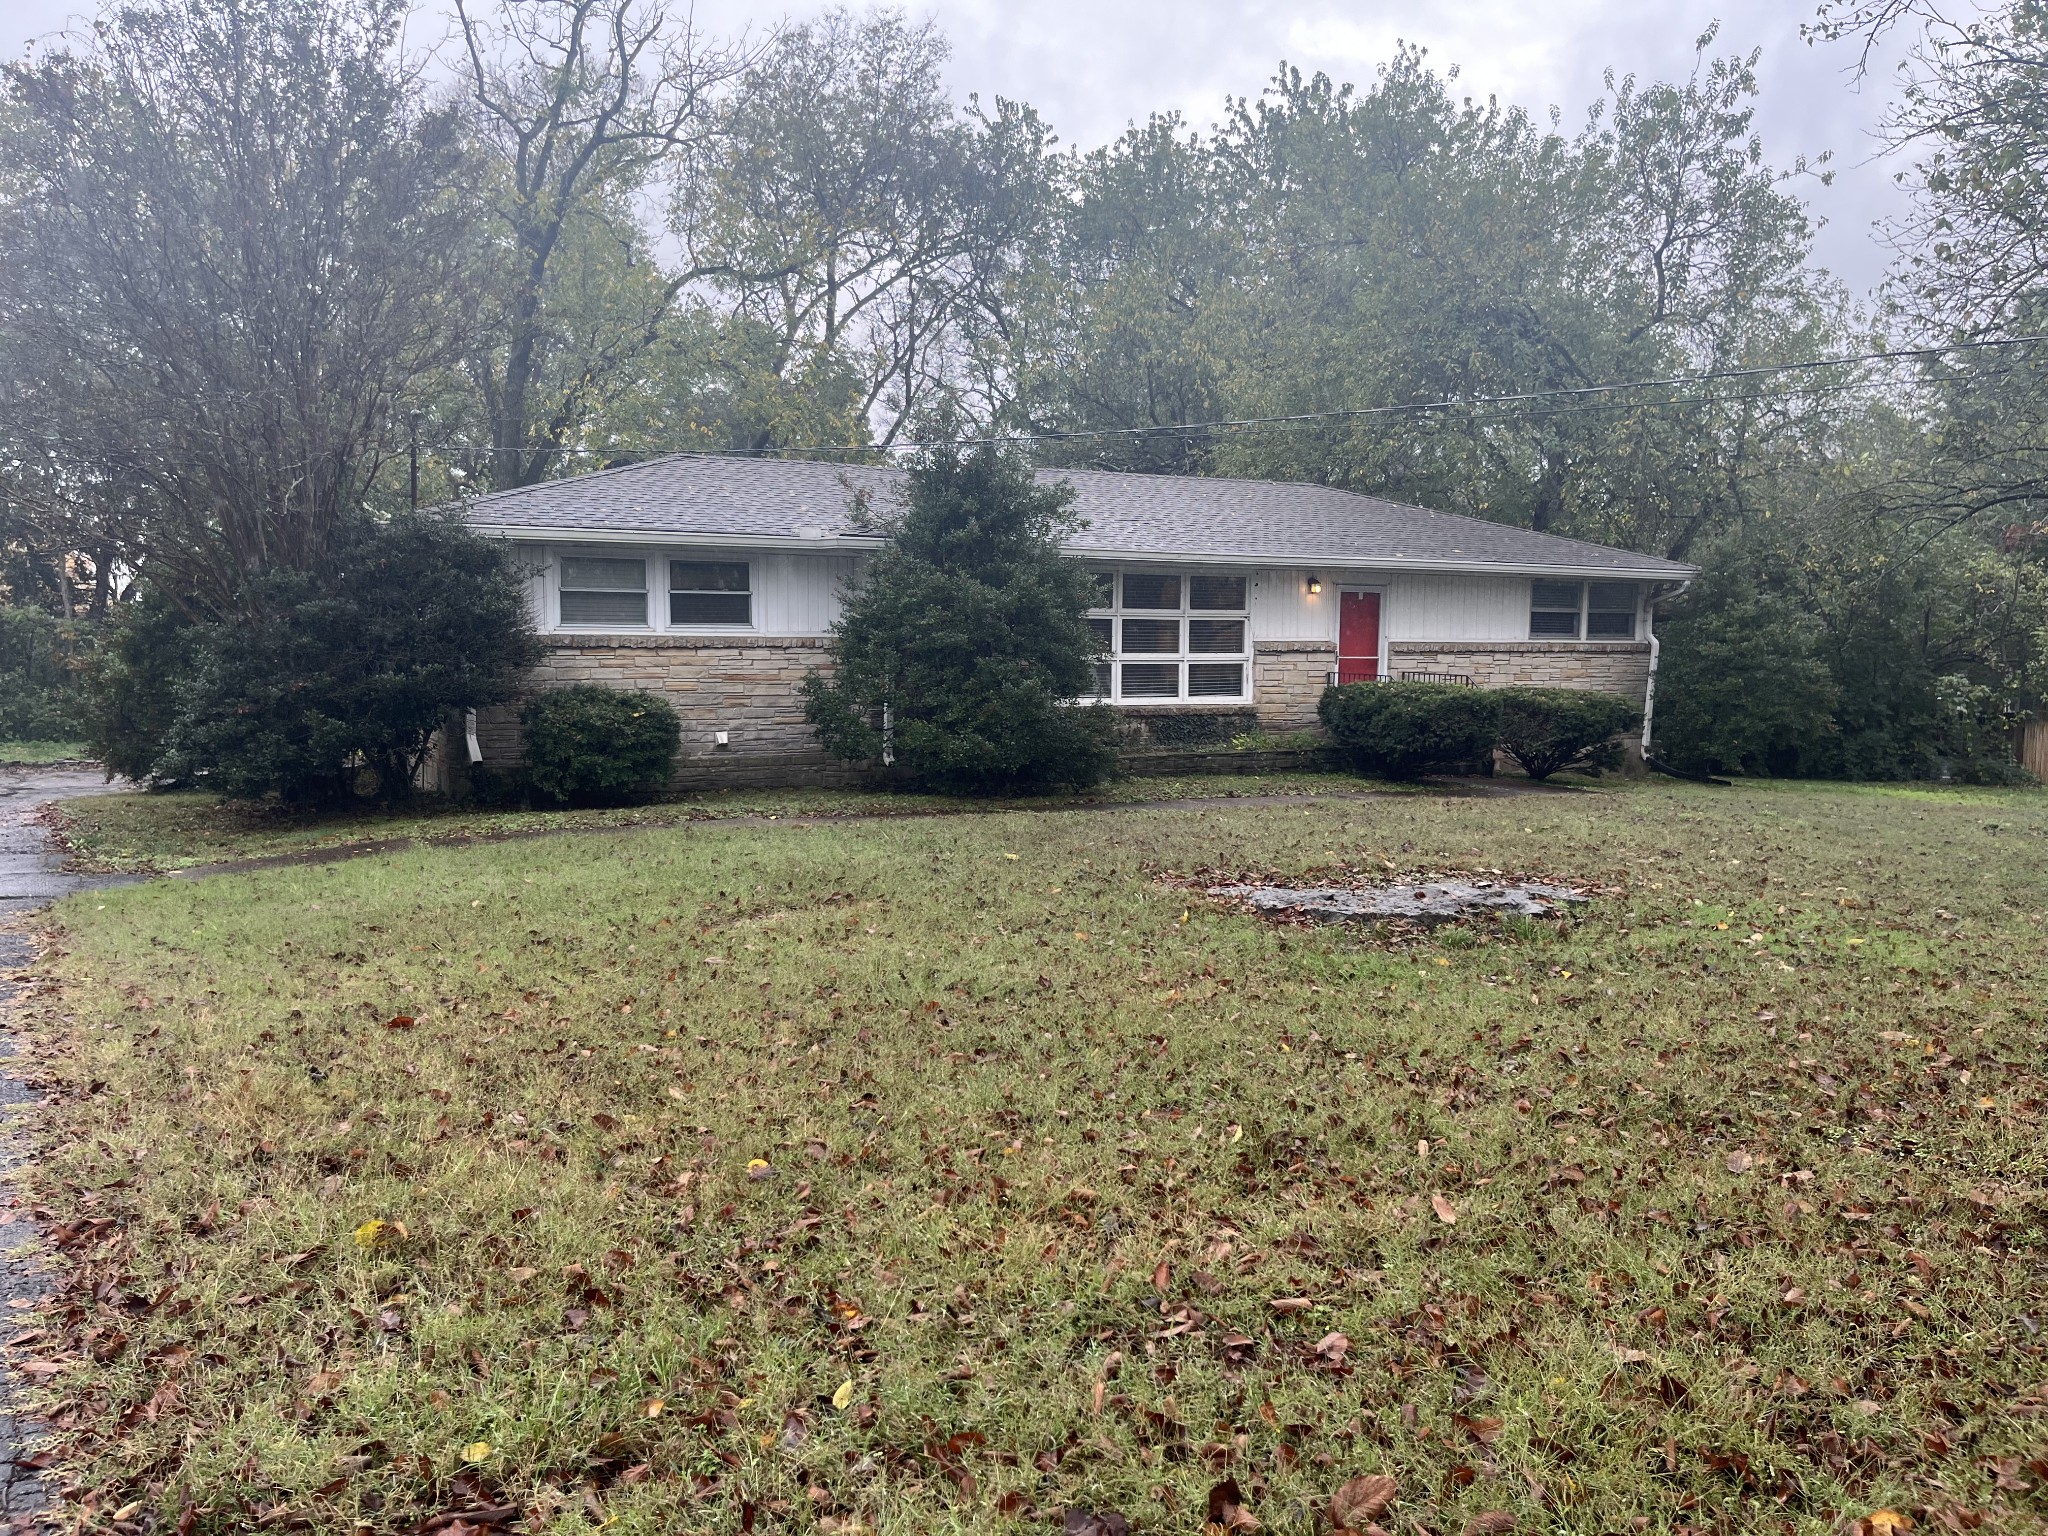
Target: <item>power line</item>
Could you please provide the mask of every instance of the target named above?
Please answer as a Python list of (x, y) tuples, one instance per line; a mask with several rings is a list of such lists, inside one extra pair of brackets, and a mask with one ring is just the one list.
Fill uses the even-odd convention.
[[(1557, 400), (1585, 399), (1630, 391), (1686, 387), (1843, 367), (1864, 363), (1936, 358), (1954, 353), (2048, 342), (2048, 333), (1969, 341), (1933, 347), (1877, 350), (1826, 358), (1716, 370), (1659, 378), (1384, 405), (1147, 426), (998, 434), (889, 444), (793, 445), (759, 451), (694, 447), (669, 451), (700, 453), (706, 456), (761, 457), (806, 454), (890, 454), (938, 447), (1021, 446), (1113, 439), (1134, 440), (1437, 412), (1468, 411)], [(563, 446), (556, 453), (606, 457), (633, 449)], [(1665, 403), (1682, 404), (1757, 397), (1705, 395)], [(488, 447), (458, 450), (489, 454)]]

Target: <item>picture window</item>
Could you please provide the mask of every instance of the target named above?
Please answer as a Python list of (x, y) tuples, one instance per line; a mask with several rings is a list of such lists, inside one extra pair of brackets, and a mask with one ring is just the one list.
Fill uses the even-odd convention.
[(1092, 632), (1108, 656), (1096, 666), (1096, 696), (1105, 700), (1148, 702), (1181, 699), (1211, 701), (1240, 700), (1247, 696), (1250, 652), (1247, 578), (1240, 575), (1201, 573), (1186, 576), (1155, 572), (1096, 573), (1099, 606), (1089, 617)]

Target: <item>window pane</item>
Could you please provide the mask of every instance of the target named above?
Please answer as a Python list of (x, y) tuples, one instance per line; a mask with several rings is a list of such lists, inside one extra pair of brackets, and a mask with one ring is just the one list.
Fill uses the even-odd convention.
[(1230, 576), (1197, 574), (1190, 577), (1190, 608), (1200, 610), (1245, 610), (1246, 579), (1241, 576)]
[(751, 597), (748, 593), (696, 592), (676, 592), (671, 595), (671, 622), (675, 624), (746, 625), (751, 623)]
[(1175, 653), (1180, 649), (1180, 624), (1178, 620), (1126, 619), (1122, 621), (1122, 650), (1126, 653), (1143, 653), (1150, 654)]
[(1115, 574), (1110, 572), (1092, 572), (1096, 596), (1095, 606), (1103, 608), (1113, 607), (1115, 602)]
[(1588, 608), (1593, 612), (1622, 612), (1634, 614), (1636, 606), (1636, 588), (1634, 583), (1596, 583), (1590, 584)]
[(1113, 648), (1113, 638), (1112, 634), (1114, 621), (1109, 618), (1092, 618), (1087, 621), (1098, 646), (1102, 651), (1107, 652)]
[(1181, 581), (1178, 575), (1126, 573), (1123, 578), (1123, 605), (1126, 609), (1149, 610), (1178, 610), (1181, 606)]
[(1190, 619), (1188, 627), (1189, 631), (1188, 647), (1191, 653), (1226, 654), (1240, 654), (1244, 649), (1244, 636), (1245, 624), (1243, 620)]
[(1588, 638), (1616, 638), (1633, 639), (1635, 634), (1635, 616), (1633, 612), (1595, 612), (1588, 614), (1587, 627)]
[(670, 585), (672, 590), (691, 591), (746, 592), (750, 590), (750, 566), (745, 562), (712, 562), (672, 561), (670, 568)]
[(646, 596), (641, 592), (565, 591), (560, 594), (561, 622), (566, 625), (619, 625), (644, 626), (647, 622)]
[(1535, 581), (1532, 585), (1532, 609), (1567, 609), (1576, 612), (1580, 605), (1580, 585), (1574, 582)]
[(1578, 635), (1578, 616), (1576, 612), (1554, 612), (1536, 611), (1531, 614), (1530, 631), (1532, 637), (1559, 637), (1576, 639)]
[(1121, 667), (1122, 694), (1123, 698), (1173, 698), (1178, 696), (1179, 666), (1172, 664), (1127, 664)]
[(646, 561), (639, 559), (565, 557), (561, 562), (561, 585), (563, 589), (626, 591), (644, 591), (646, 584)]
[(1095, 678), (1094, 688), (1096, 697), (1107, 698), (1111, 695), (1111, 665), (1106, 662), (1096, 663), (1094, 670)]
[(1243, 693), (1243, 665), (1239, 663), (1222, 664), (1208, 663), (1196, 663), (1189, 666), (1188, 690), (1191, 697), (1237, 697)]

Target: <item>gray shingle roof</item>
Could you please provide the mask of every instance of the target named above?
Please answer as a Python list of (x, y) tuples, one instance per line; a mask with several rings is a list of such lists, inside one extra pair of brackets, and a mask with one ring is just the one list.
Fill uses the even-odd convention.
[[(1697, 573), (1690, 565), (1310, 484), (1042, 469), (1038, 478), (1071, 482), (1084, 527), (1066, 543), (1072, 553), (1255, 563), (1605, 573), (1642, 579), (1684, 579)], [(892, 468), (769, 459), (679, 455), (484, 496), (467, 505), (467, 517), (480, 529), (551, 538), (647, 536), (689, 541), (858, 539), (848, 512), (853, 493), (861, 489), (885, 510), (899, 493), (904, 473)]]

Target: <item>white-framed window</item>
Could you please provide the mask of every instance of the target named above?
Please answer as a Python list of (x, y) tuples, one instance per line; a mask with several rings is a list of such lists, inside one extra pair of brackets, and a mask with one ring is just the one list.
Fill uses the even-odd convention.
[(1588, 588), (1586, 635), (1588, 639), (1636, 639), (1638, 589), (1635, 583), (1614, 583), (1590, 582)]
[(669, 560), (669, 623), (675, 627), (750, 627), (753, 622), (752, 564), (747, 561), (684, 559)]
[(1632, 640), (1637, 636), (1638, 584), (1627, 582), (1565, 582), (1538, 580), (1531, 583), (1530, 638), (1535, 639), (1613, 639)]
[(648, 628), (647, 562), (645, 557), (565, 555), (559, 559), (558, 619), (562, 627), (615, 628)]
[(1118, 702), (1237, 702), (1250, 692), (1250, 646), (1247, 577), (1241, 574), (1128, 570), (1097, 573), (1099, 605), (1090, 611), (1089, 622), (1108, 655), (1097, 667), (1097, 697)]

